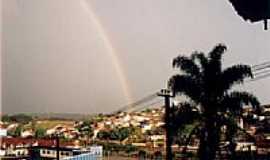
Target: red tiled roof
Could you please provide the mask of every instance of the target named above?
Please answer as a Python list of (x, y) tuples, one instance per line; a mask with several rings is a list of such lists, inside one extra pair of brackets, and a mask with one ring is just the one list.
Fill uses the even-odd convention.
[[(39, 146), (47, 147), (51, 147), (56, 146), (56, 142), (55, 139), (39, 139), (23, 138), (9, 138), (3, 137), (2, 139), (1, 137), (0, 144), (2, 148), (3, 146), (3, 144), (10, 145), (12, 145), (11, 144), (16, 146), (19, 145), (33, 145), (37, 144)], [(60, 147), (73, 146), (75, 146), (73, 141), (69, 141), (65, 142), (60, 142)]]

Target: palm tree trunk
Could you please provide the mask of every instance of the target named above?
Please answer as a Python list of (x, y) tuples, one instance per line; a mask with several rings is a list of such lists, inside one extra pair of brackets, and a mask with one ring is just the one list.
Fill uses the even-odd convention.
[(208, 118), (210, 119), (206, 120), (205, 127), (202, 131), (201, 133), (200, 140), (200, 145), (198, 155), (199, 153), (199, 158), (202, 160), (214, 160), (216, 156), (216, 152), (219, 146), (219, 128), (215, 123), (215, 119), (213, 118)]

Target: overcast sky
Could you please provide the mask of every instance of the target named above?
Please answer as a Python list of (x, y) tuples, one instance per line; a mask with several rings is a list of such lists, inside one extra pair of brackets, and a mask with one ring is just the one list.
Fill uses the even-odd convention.
[[(33, 112), (50, 112), (93, 113), (113, 111), (129, 102), (123, 90), (123, 84), (119, 79), (119, 74), (103, 40), (105, 35), (113, 47), (124, 77), (131, 99), (136, 100), (164, 87), (168, 78), (172, 75), (171, 60), (179, 54), (189, 55), (193, 50), (209, 51), (217, 43), (225, 43), (228, 47), (228, 51), (223, 59), (226, 66), (237, 63), (241, 63), (253, 65), (270, 60), (270, 31), (264, 31), (262, 23), (251, 24), (242, 20), (235, 12), (228, 0), (172, 0), (168, 1), (160, 0), (48, 0), (2, 0), (2, 49), (2, 108), (4, 113)], [(270, 78), (246, 84), (243, 88), (257, 95), (262, 103), (270, 103)], [(101, 35), (99, 27), (82, 4), (87, 4), (106, 33)]]

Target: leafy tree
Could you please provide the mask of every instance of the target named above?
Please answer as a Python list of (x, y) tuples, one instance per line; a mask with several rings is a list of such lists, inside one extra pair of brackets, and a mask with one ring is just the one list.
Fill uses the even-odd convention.
[(100, 131), (97, 136), (99, 139), (108, 140), (117, 140), (122, 141), (131, 135), (132, 132), (134, 132), (134, 129), (132, 128), (123, 127), (121, 128), (117, 128), (110, 131)]
[(21, 133), (23, 129), (21, 125), (17, 126), (14, 130), (9, 130), (7, 133), (8, 136), (17, 137), (21, 136)]
[(8, 130), (7, 132), (7, 136), (12, 136), (12, 138), (15, 134), (14, 133), (15, 130)]
[(117, 139), (121, 141), (127, 138), (127, 136), (128, 138), (132, 131), (130, 130), (132, 129), (126, 128), (128, 127), (124, 127), (119, 129), (115, 132), (118, 132), (117, 136), (118, 135)]
[[(246, 65), (235, 65), (225, 69), (222, 66), (222, 57), (227, 49), (225, 45), (219, 44), (207, 55), (200, 52), (195, 52), (189, 57), (180, 55), (173, 60), (173, 68), (179, 68), (181, 72), (171, 77), (168, 83), (169, 86), (176, 95), (182, 95), (186, 96), (188, 100), (181, 105), (183, 105), (193, 109), (197, 108), (199, 114), (201, 127), (199, 136), (200, 138), (199, 155), (200, 159), (205, 159), (210, 160), (215, 159), (215, 154), (219, 145), (220, 135), (220, 127), (226, 124), (227, 120), (227, 114), (238, 115), (241, 113), (243, 104), (252, 106), (255, 108), (259, 108), (259, 103), (256, 97), (247, 92), (233, 91), (232, 87), (238, 84), (242, 84), (245, 78), (252, 78), (253, 76), (250, 66)], [(189, 119), (188, 117), (182, 123)]]
[(91, 120), (84, 120), (82, 124), (82, 126), (91, 126), (93, 123), (93, 121)]
[(124, 146), (124, 148), (125, 152), (129, 154), (137, 150), (138, 149), (134, 146), (130, 144), (128, 144)]
[(43, 128), (37, 128), (35, 132), (35, 137), (38, 138), (44, 138), (46, 134), (46, 130)]
[(80, 125), (76, 127), (79, 132), (80, 132), (81, 136), (81, 137), (85, 138), (86, 142), (85, 140), (86, 143), (84, 144), (88, 145), (86, 144), (90, 142), (90, 138), (94, 135), (94, 131), (91, 125), (93, 124), (93, 121), (91, 120), (84, 120), (81, 125)]
[(102, 130), (98, 132), (97, 137), (98, 138), (104, 140), (108, 140), (110, 137), (110, 133), (106, 131)]
[(152, 110), (148, 108), (143, 111), (143, 112), (150, 113)]
[(8, 122), (14, 122), (22, 124), (26, 124), (33, 120), (32, 116), (31, 116), (24, 114), (18, 114), (14, 115), (7, 115), (2, 117), (2, 119)]
[(93, 136), (93, 128), (90, 126), (81, 126), (83, 127), (79, 129), (79, 132), (83, 135), (88, 137), (89, 138)]
[(11, 122), (11, 119), (9, 115), (3, 115), (1, 118), (2, 121), (5, 122)]

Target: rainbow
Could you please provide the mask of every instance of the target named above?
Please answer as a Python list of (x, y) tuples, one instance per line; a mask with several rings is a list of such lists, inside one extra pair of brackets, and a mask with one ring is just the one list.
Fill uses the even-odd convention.
[(119, 80), (122, 86), (122, 89), (128, 104), (132, 102), (132, 98), (131, 93), (126, 76), (125, 76), (123, 68), (117, 55), (117, 53), (105, 29), (99, 20), (99, 19), (93, 10), (90, 3), (89, 3), (85, 0), (80, 0), (80, 3), (82, 7), (86, 13), (89, 17), (91, 21), (95, 26), (97, 30), (97, 32), (102, 40), (105, 48), (106, 48), (107, 52), (111, 59), (113, 63), (113, 65), (115, 69)]

